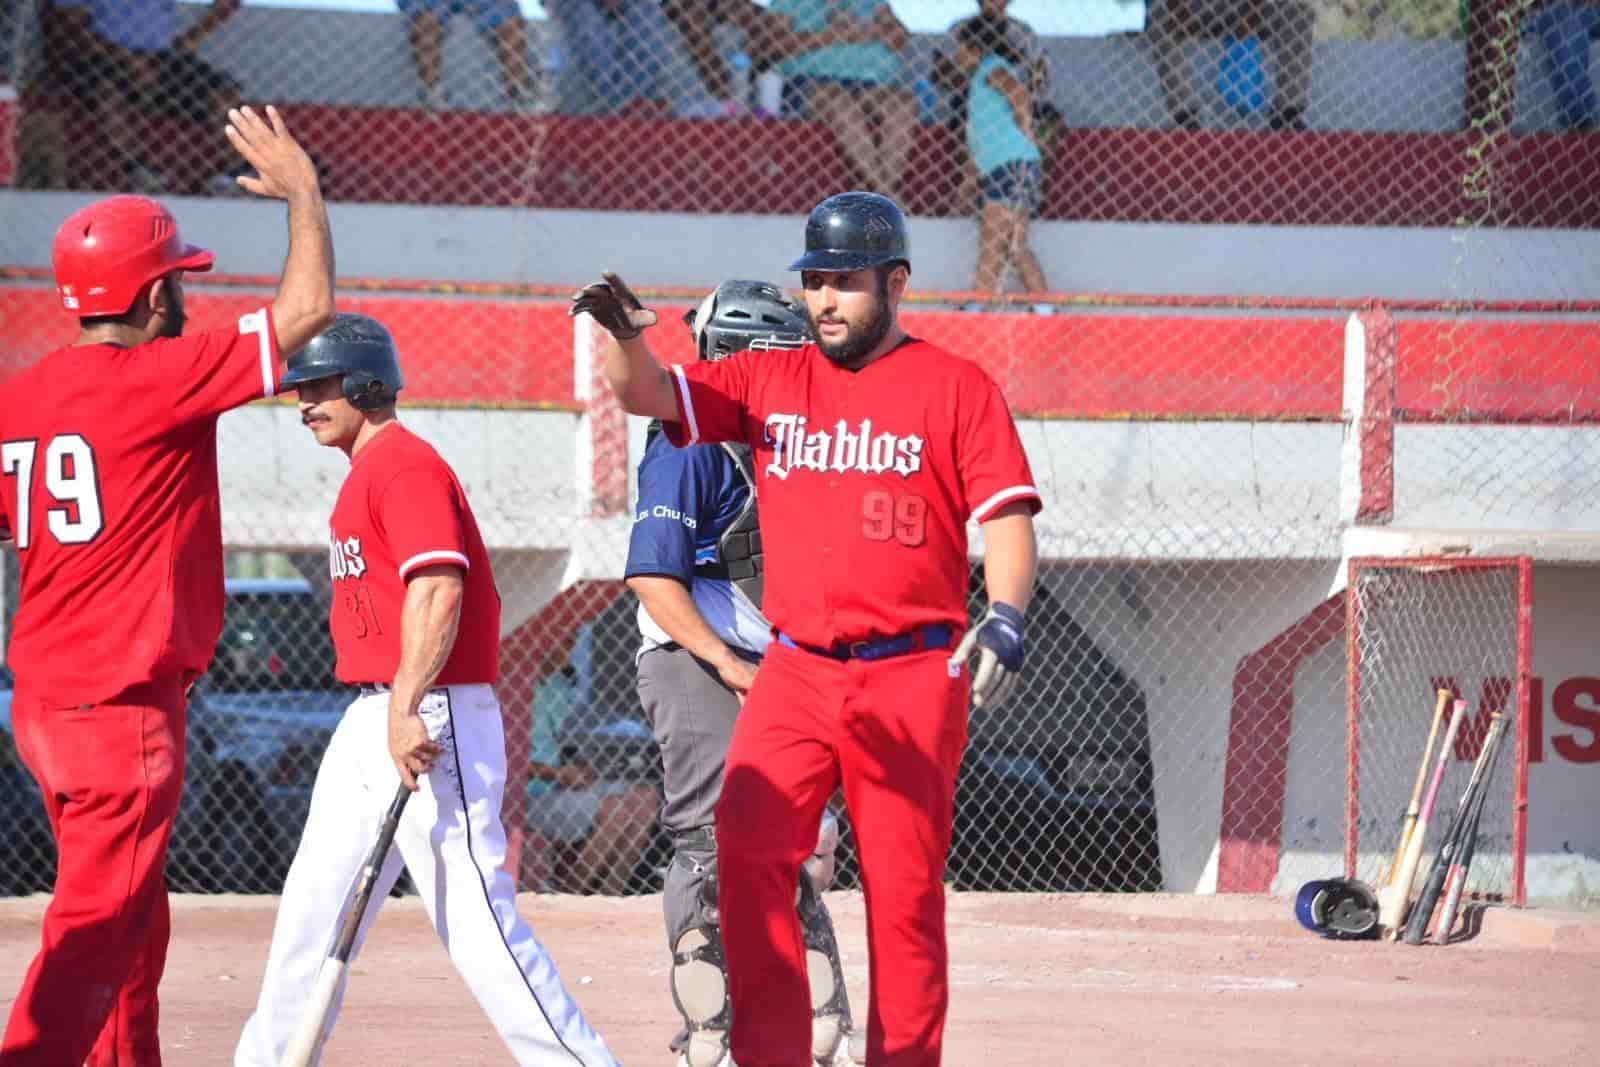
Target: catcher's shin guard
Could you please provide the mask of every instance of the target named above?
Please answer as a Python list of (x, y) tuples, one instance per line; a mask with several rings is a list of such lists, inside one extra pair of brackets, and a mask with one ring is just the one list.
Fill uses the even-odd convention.
[(832, 1064), (839, 1047), (851, 1030), (852, 1022), (841, 959), (831, 918), (820, 895), (809, 878), (802, 875), (798, 908), (806, 951), (806, 965), (812, 1013), (812, 1057), (818, 1065)]
[(716, 852), (699, 841), (683, 840), (677, 848), (673, 863), (682, 865), (692, 878), (696, 878), (693, 920), (673, 937), (670, 985), (674, 1003), (683, 1018), (689, 1037), (683, 1052), (683, 1067), (720, 1067), (726, 1061), (731, 1010), (717, 904)]

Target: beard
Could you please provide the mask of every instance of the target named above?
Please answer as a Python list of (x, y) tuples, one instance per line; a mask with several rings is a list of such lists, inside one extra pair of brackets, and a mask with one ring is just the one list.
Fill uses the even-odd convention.
[(836, 342), (824, 341), (815, 320), (807, 308), (806, 315), (818, 348), (830, 361), (841, 367), (851, 367), (858, 364), (880, 344), (887, 335), (892, 325), (885, 288), (880, 278), (878, 298), (871, 317), (859, 327), (847, 323), (847, 331), (844, 338)]

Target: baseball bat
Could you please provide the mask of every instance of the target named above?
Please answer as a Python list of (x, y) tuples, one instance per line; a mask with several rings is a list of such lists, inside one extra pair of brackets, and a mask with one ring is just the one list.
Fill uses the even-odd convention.
[(1447, 946), (1475, 853), (1481, 816), (1490, 783), (1498, 766), (1500, 751), (1504, 746), (1504, 734), (1503, 730), (1483, 779), (1467, 826), (1464, 830), (1464, 841), (1457, 852), (1458, 858), (1454, 860), (1448, 877), (1445, 899), (1434, 934), (1435, 943)]
[(411, 791), (401, 782), (388, 809), (376, 841), (361, 871), (355, 894), (345, 913), (337, 939), (319, 969), (312, 993), (281, 1062), (281, 1067), (311, 1067), (319, 1054), (328, 1017), (376, 883), (385, 862)]
[(1422, 847), (1455, 736), (1465, 715), (1466, 701), (1456, 698), (1454, 707), (1427, 791), (1395, 877), (1392, 882), (1379, 890), (1379, 924), (1391, 940), (1398, 938), (1401, 932), (1400, 927), (1421, 856)]
[(1504, 714), (1496, 712), (1492, 715), (1488, 734), (1475, 762), (1468, 783), (1459, 800), (1454, 814), (1424, 881), (1422, 890), (1406, 921), (1404, 939), (1407, 944), (1420, 945), (1425, 937), (1429, 922), (1437, 905), (1448, 873), (1461, 846), (1461, 835), (1479, 796), (1480, 783), (1504, 722)]
[(1435, 710), (1425, 746), (1420, 758), (1409, 803), (1403, 817), (1400, 834), (1384, 883), (1392, 882), (1398, 869), (1417, 818), (1422, 791), (1427, 777), (1427, 769), (1439, 727), (1451, 699), (1450, 691), (1442, 688), (1437, 690)]

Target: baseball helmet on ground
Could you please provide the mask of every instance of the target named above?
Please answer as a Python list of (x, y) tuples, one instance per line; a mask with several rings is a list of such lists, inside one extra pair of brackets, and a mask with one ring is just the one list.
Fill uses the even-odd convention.
[(173, 271), (210, 271), (214, 262), (213, 252), (182, 242), (174, 217), (159, 203), (143, 196), (119, 195), (97, 201), (70, 215), (57, 230), (52, 247), (53, 271), (62, 307), (82, 318), (127, 313), (144, 285)]
[(714, 361), (744, 350), (797, 349), (811, 338), (809, 323), (802, 309), (776, 286), (766, 282), (746, 280), (730, 280), (722, 283), (695, 308), (685, 314), (684, 319), (696, 341), (699, 359)]
[(332, 324), (318, 334), (302, 349), (289, 358), (281, 383), (285, 387), (342, 375), (342, 394), (353, 406), (363, 410), (373, 410), (393, 405), (403, 384), (395, 343), (386, 328), (375, 319), (361, 314), (339, 313)]
[(854, 271), (898, 261), (910, 265), (909, 240), (904, 215), (893, 200), (876, 193), (853, 191), (831, 196), (818, 204), (808, 216), (805, 233), (805, 254), (791, 265), (790, 270)]
[(1332, 939), (1362, 939), (1376, 936), (1379, 911), (1377, 896), (1370, 886), (1356, 879), (1337, 878), (1307, 882), (1298, 892), (1295, 904), (1295, 916), (1306, 929)]

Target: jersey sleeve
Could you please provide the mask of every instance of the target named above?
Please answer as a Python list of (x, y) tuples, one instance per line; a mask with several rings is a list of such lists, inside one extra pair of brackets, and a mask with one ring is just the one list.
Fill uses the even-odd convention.
[(257, 399), (275, 395), (278, 383), (279, 353), (276, 334), (269, 309), (262, 308), (241, 316), (233, 327), (155, 342), (153, 365), (169, 390), (177, 420), (183, 422), (214, 416)]
[(753, 373), (760, 360), (747, 353), (740, 353), (721, 360), (691, 362), (669, 368), (678, 397), (680, 418), (677, 422), (663, 422), (663, 428), (672, 444), (682, 447), (695, 444), (726, 441), (749, 442), (749, 402), (753, 385)]
[(652, 441), (638, 470), (638, 502), (631, 531), (625, 576), (654, 575), (672, 577), (688, 585), (692, 579), (697, 549), (697, 533), (712, 515), (706, 500), (711, 481), (705, 460), (709, 450), (701, 448), (679, 448), (660, 437)]
[(1000, 389), (987, 375), (977, 372), (963, 384), (963, 400), (957, 408), (957, 459), (960, 466), (960, 478), (971, 520), (982, 524), (1008, 503), (1025, 500), (1034, 515), (1042, 509), (1042, 502), (1015, 424)]
[(374, 508), (376, 524), (383, 532), (402, 581), (418, 568), (443, 564), (459, 566), (464, 572), (469, 569), (462, 499), (446, 468), (441, 464), (410, 467), (400, 471), (378, 489)]

